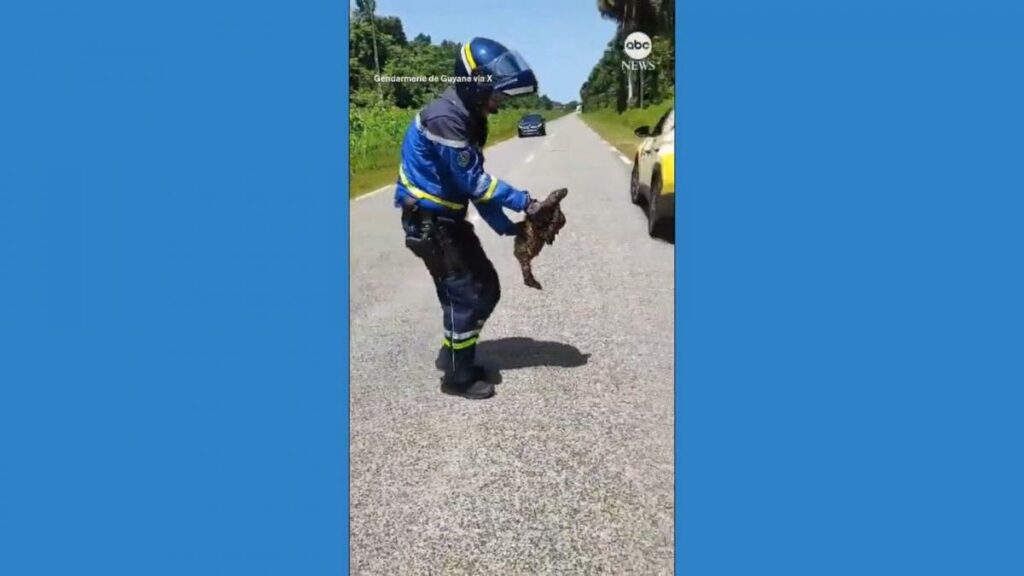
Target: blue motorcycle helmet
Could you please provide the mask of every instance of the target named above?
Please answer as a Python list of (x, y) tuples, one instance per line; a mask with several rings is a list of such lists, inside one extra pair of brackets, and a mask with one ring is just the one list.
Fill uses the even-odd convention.
[(477, 37), (464, 44), (461, 48), (455, 63), (456, 92), (470, 110), (479, 110), (483, 104), (487, 103), (489, 112), (496, 112), (498, 103), (512, 97), (538, 92), (538, 82), (531, 68), (520, 54), (491, 39)]

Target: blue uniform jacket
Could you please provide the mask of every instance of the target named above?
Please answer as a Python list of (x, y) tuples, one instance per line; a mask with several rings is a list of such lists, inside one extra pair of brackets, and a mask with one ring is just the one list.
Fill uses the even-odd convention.
[(486, 121), (473, 119), (453, 88), (449, 88), (439, 98), (428, 105), (417, 115), (405, 134), (401, 150), (401, 161), (395, 195), (395, 205), (400, 206), (404, 197), (413, 197), (422, 209), (464, 219), (469, 202), (473, 203), (481, 216), (499, 235), (515, 234), (515, 226), (503, 212), (502, 206), (521, 213), (530, 201), (530, 195), (485, 172), (482, 150), (487, 127), (476, 123)]

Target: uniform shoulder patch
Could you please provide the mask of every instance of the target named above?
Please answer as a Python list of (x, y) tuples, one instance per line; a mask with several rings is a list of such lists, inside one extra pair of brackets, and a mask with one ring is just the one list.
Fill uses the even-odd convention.
[(457, 156), (457, 163), (460, 167), (464, 168), (468, 166), (470, 162), (471, 158), (471, 154), (469, 150), (464, 150), (459, 152)]

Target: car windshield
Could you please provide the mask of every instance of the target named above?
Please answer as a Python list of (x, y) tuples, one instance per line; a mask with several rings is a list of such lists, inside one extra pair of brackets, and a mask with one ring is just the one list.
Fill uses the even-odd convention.
[(523, 117), (524, 122), (525, 121), (539, 121), (543, 118), (539, 115), (533, 114), (531, 115), (527, 115)]

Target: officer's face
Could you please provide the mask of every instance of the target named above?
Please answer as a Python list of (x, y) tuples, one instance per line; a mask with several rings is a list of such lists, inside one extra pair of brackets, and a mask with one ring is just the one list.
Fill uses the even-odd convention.
[(508, 98), (503, 92), (492, 92), (485, 106), (485, 113), (497, 113), (501, 105)]

